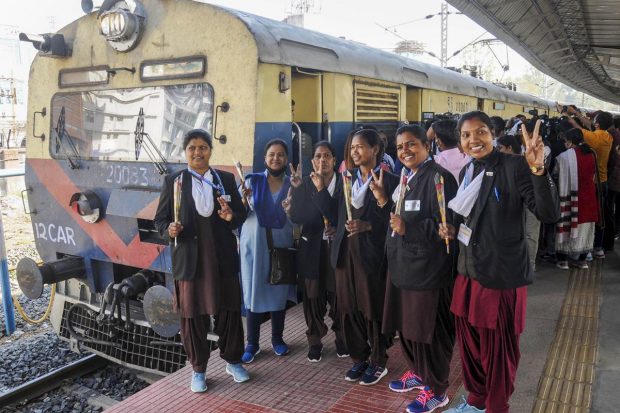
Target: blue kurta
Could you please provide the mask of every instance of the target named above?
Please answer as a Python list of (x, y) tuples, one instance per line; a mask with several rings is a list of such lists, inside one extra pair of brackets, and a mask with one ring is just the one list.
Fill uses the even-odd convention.
[[(265, 228), (260, 226), (255, 211), (250, 210), (246, 220), (241, 229), (240, 244), (241, 273), (244, 303), (246, 308), (253, 312), (259, 313), (284, 310), (287, 300), (297, 302), (296, 285), (272, 285), (268, 283), (270, 269), (269, 252)], [(282, 229), (272, 229), (274, 247), (293, 247), (293, 227), (288, 219)], [(271, 193), (274, 202), (280, 193)]]

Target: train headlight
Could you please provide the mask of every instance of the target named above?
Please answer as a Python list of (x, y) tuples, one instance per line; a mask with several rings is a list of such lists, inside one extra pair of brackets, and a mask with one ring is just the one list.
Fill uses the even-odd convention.
[(125, 52), (134, 48), (138, 43), (143, 33), (146, 21), (146, 16), (144, 8), (140, 2), (136, 0), (109, 1), (104, 2), (99, 12), (98, 17), (101, 35), (105, 38), (112, 48), (120, 52)]

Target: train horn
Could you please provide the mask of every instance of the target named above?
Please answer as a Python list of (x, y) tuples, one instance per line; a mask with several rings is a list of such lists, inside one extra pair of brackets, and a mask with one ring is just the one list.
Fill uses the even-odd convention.
[(44, 285), (55, 283), (73, 278), (81, 278), (85, 276), (85, 268), (83, 258), (77, 257), (68, 257), (48, 263), (38, 264), (30, 258), (22, 258), (17, 265), (16, 276), (19, 286), (25, 296), (31, 299), (39, 298), (42, 294)]

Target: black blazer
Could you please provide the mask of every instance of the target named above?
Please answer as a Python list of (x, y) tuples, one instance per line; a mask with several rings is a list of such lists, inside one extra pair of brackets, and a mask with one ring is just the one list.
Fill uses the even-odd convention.
[[(299, 275), (308, 279), (318, 279), (320, 270), (320, 261), (319, 257), (324, 228), (323, 214), (319, 208), (316, 198), (318, 192), (310, 177), (304, 177), (301, 185), (297, 188), (292, 188), (291, 199), (290, 218), (293, 223), (303, 226), (297, 252), (297, 266)], [(336, 173), (336, 189), (341, 183), (341, 179), (338, 173)]]
[[(193, 180), (189, 170), (185, 169), (172, 174), (166, 175), (162, 187), (158, 208), (154, 220), (154, 224), (159, 233), (170, 241), (173, 275), (176, 280), (190, 280), (196, 277), (198, 253), (197, 226), (197, 213), (192, 193)], [(230, 206), (233, 212), (233, 218), (231, 222), (227, 222), (221, 219), (217, 212), (220, 208), (217, 198), (216, 190), (213, 188), (214, 204), (214, 210), (211, 216), (212, 230), (221, 274), (227, 276), (237, 276), (240, 267), (236, 236), (232, 231), (237, 228), (245, 221), (247, 214), (240, 197), (233, 174), (223, 171), (217, 170), (227, 195), (231, 196)], [(168, 226), (174, 220), (173, 201), (173, 186), (175, 178), (184, 173), (181, 198), (181, 206), (179, 214), (183, 230), (177, 238), (177, 247), (174, 246), (174, 239), (170, 239), (168, 235)]]
[[(382, 275), (381, 269), (384, 258), (385, 236), (388, 226), (392, 201), (388, 195), (388, 202), (383, 208), (379, 208), (372, 191), (368, 188), (359, 219), (371, 223), (371, 230), (359, 234), (360, 249), (363, 253), (362, 260), (368, 274)], [(331, 246), (331, 263), (333, 268), (337, 267), (341, 253), (343, 239), (348, 235), (345, 225), (347, 219), (342, 182), (337, 186), (333, 198), (325, 188), (314, 197), (320, 210), (336, 228), (336, 233)], [(391, 173), (383, 171), (384, 183), (386, 194), (391, 194), (399, 183), (399, 177)], [(355, 178), (357, 169), (350, 171)]]
[[(559, 198), (556, 186), (549, 173), (539, 176), (532, 174), (524, 157), (505, 154), (495, 149), (485, 161), (485, 170), (478, 198), (467, 221), (467, 225), (473, 232), (467, 248), (461, 242), (458, 266), (459, 273), (476, 278), (484, 287), (498, 289), (512, 289), (532, 283), (533, 277), (529, 263), (524, 226), (524, 207), (528, 208), (543, 223), (555, 223), (560, 219)], [(457, 231), (464, 217), (457, 215), (456, 226)], [(460, 178), (461, 182), (468, 166), (461, 171)], [(473, 266), (474, 274), (467, 270)]]
[(455, 196), (457, 189), (456, 181), (451, 173), (430, 159), (420, 167), (415, 175), (411, 180), (404, 199), (411, 202), (419, 203), (419, 210), (407, 211), (405, 202), (401, 211), (401, 216), (405, 222), (405, 236), (396, 235), (392, 238), (392, 231), (389, 227), (386, 241), (387, 263), (392, 283), (399, 288), (415, 290), (430, 290), (450, 286), (453, 279), (455, 248), (455, 242), (450, 243), (450, 255), (447, 254), (445, 241), (439, 237), (438, 227), (441, 222), (441, 217), (434, 179), (436, 174), (443, 176), (447, 221), (452, 225), (452, 216), (447, 208), (448, 202)]

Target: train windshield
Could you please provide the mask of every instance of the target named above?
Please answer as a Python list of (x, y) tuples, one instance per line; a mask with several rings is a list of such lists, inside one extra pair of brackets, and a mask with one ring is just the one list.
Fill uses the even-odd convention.
[[(52, 130), (50, 143), (52, 156), (71, 160), (76, 158), (89, 159), (135, 161), (149, 162), (148, 152), (140, 149), (143, 140), (150, 140), (167, 161), (185, 161), (182, 145), (183, 136), (189, 129), (202, 128), (212, 134), (213, 112), (213, 89), (208, 83), (194, 84), (62, 93), (56, 94), (52, 101)], [(135, 144), (138, 136), (140, 144)]]

